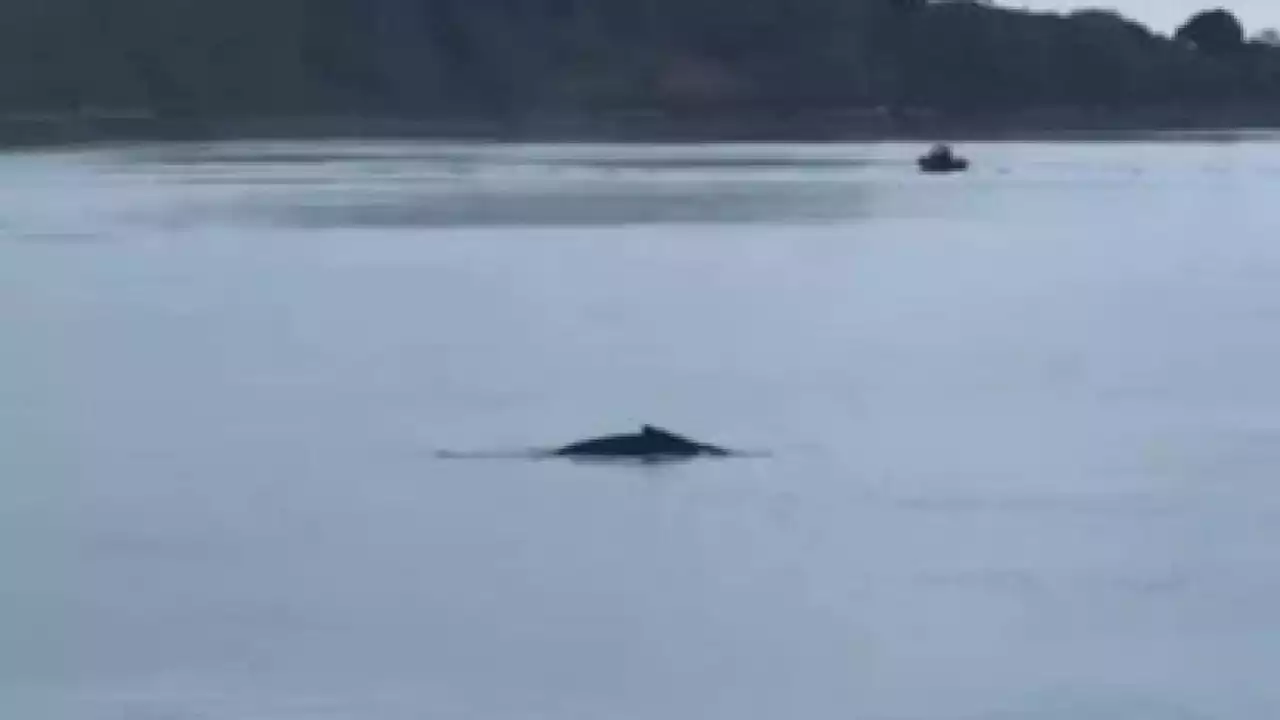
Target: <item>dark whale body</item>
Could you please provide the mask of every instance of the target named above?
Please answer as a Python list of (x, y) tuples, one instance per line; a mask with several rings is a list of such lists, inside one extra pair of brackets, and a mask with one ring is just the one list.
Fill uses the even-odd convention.
[(650, 460), (683, 459), (701, 456), (716, 457), (726, 457), (733, 454), (728, 450), (708, 444), (700, 443), (651, 425), (644, 425), (639, 433), (610, 435), (576, 442), (550, 451), (549, 456), (585, 459), (629, 459)]
[(638, 433), (609, 435), (583, 440), (559, 447), (470, 452), (438, 451), (435, 456), (442, 459), (498, 460), (503, 459), (564, 459), (578, 461), (662, 463), (677, 462), (702, 458), (721, 458), (768, 457), (767, 453), (737, 451), (698, 442), (652, 425), (644, 425)]

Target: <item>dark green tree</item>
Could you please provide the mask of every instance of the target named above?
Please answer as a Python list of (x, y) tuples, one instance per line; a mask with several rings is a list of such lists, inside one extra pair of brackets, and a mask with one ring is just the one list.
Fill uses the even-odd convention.
[(1199, 12), (1176, 30), (1175, 38), (1190, 44), (1199, 51), (1212, 56), (1225, 56), (1237, 52), (1243, 48), (1245, 43), (1245, 30), (1240, 21), (1228, 10), (1219, 8)]
[(1042, 13), (1011, 9), (975, 0), (276, 0), (0, 0), (0, 118), (137, 111), (184, 120), (329, 115), (522, 120), (561, 113), (584, 118), (621, 109), (671, 113), (690, 107), (742, 117), (781, 117), (883, 106), (1002, 117), (1013, 112), (1081, 108), (1119, 112), (1160, 105), (1203, 110), (1227, 101), (1280, 108), (1280, 49), (1262, 41), (1246, 43), (1239, 21), (1225, 9), (1200, 12), (1169, 39), (1113, 12)]

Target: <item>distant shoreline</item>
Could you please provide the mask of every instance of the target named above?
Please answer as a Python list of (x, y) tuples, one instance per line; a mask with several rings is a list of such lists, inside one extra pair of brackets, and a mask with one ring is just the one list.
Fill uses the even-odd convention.
[(460, 118), (432, 119), (356, 116), (273, 117), (226, 119), (161, 119), (143, 115), (79, 116), (29, 114), (0, 116), (0, 150), (125, 142), (346, 139), (523, 142), (797, 142), (988, 141), (1117, 140), (1160, 132), (1280, 131), (1280, 107), (1235, 106), (1206, 108), (1165, 107), (1124, 110), (1093, 108), (1057, 108), (998, 113), (948, 114), (918, 111), (894, 115), (874, 110), (840, 110), (788, 113), (730, 112), (690, 114), (638, 111), (530, 116), (516, 119)]

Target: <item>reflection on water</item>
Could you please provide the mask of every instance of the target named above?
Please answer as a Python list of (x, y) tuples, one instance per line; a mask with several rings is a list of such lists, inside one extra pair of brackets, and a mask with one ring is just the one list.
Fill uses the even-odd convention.
[(554, 152), (546, 149), (565, 146), (528, 146), (523, 152), (513, 152), (510, 146), (492, 146), (480, 145), (470, 149), (449, 146), (437, 148), (425, 144), (405, 146), (379, 154), (364, 148), (345, 151), (322, 147), (306, 149), (274, 149), (267, 147), (252, 152), (229, 146), (212, 146), (199, 151), (184, 147), (158, 151), (128, 153), (130, 161), (140, 161), (160, 166), (190, 167), (281, 164), (314, 165), (345, 163), (380, 163), (397, 162), (440, 163), (457, 169), (484, 164), (493, 167), (541, 166), (546, 168), (661, 169), (673, 170), (706, 168), (745, 169), (790, 168), (812, 169), (833, 168), (854, 168), (878, 164), (883, 162), (864, 157), (817, 156), (810, 154), (791, 155), (759, 153), (758, 149), (743, 155), (706, 152), (698, 155), (674, 146), (670, 152), (656, 154), (648, 147), (643, 154), (620, 152)]
[(819, 222), (855, 218), (866, 212), (869, 170), (907, 171), (910, 167), (857, 147), (817, 154), (812, 147), (769, 147), (721, 148), (673, 146), (658, 148), (571, 146), (573, 145), (417, 145), (306, 146), (267, 144), (252, 151), (236, 146), (177, 147), (126, 152), (110, 170), (125, 175), (165, 178), (169, 182), (200, 187), (259, 188), (258, 194), (211, 200), (197, 196), (191, 209), (206, 218), (265, 223), (309, 229), (347, 227), (604, 226), (644, 223)]
[(601, 226), (647, 223), (787, 222), (835, 220), (859, 216), (865, 200), (857, 185), (828, 187), (788, 187), (775, 184), (718, 183), (689, 189), (619, 185), (565, 185), (545, 189), (511, 188), (500, 190), (450, 188), (440, 192), (407, 193), (346, 191), (330, 194), (290, 194), (256, 207), (238, 207), (233, 212), (257, 214), (286, 226), (306, 228), (356, 227)]

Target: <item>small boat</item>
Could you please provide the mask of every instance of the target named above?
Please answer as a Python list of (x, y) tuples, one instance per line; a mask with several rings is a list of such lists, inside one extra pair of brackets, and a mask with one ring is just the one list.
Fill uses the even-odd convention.
[(936, 144), (929, 152), (918, 159), (918, 164), (921, 171), (927, 173), (942, 173), (961, 172), (969, 169), (969, 161), (965, 158), (957, 157), (949, 146), (944, 144)]

